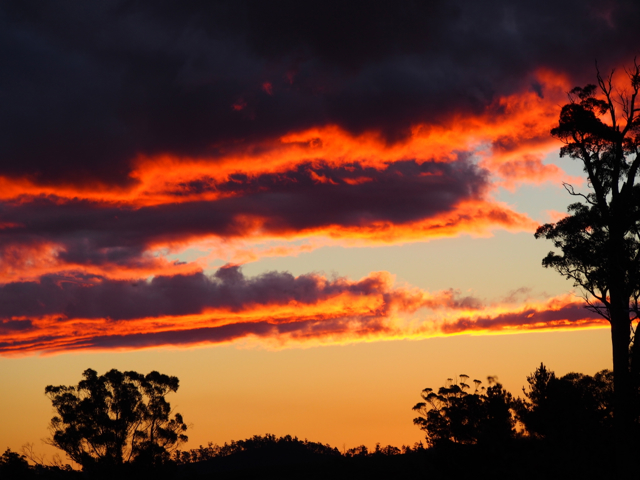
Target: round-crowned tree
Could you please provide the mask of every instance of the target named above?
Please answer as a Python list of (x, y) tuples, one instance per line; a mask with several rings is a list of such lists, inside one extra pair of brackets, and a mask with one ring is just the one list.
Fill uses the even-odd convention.
[(146, 375), (131, 371), (123, 372), (113, 369), (101, 376), (91, 369), (83, 371), (83, 379), (75, 386), (46, 386), (45, 391), (57, 413), (50, 422), (51, 437), (49, 443), (65, 452), (69, 458), (81, 465), (85, 471), (96, 468), (107, 469), (127, 463), (156, 465), (169, 459), (172, 452), (188, 439), (185, 434), (187, 427), (179, 413), (173, 413), (165, 396), (178, 390), (179, 378), (162, 374), (154, 371)]
[(496, 381), (495, 377), (488, 377), (489, 388), (484, 389), (480, 380), (474, 380), (473, 392), (469, 384), (465, 383), (469, 377), (461, 374), (457, 380), (448, 379), (447, 384), (440, 388), (437, 393), (430, 388), (424, 389), (421, 393), (423, 401), (416, 404), (412, 409), (420, 415), (412, 421), (426, 433), (426, 441), (429, 446), (436, 446), (448, 443), (473, 444), (487, 442), (499, 442), (507, 440), (515, 435), (515, 419), (512, 411), (515, 404), (511, 394), (504, 390), (501, 384)]

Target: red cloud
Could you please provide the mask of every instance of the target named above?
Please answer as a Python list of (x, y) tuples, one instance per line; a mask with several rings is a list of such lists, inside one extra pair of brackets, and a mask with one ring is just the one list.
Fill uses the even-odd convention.
[(487, 306), (474, 297), (462, 297), (452, 290), (433, 293), (412, 289), (394, 287), (389, 273), (376, 273), (357, 281), (340, 278), (331, 279), (315, 274), (294, 277), (287, 273), (271, 272), (252, 278), (245, 277), (237, 266), (226, 266), (210, 277), (201, 274), (157, 277), (149, 281), (132, 282), (80, 274), (52, 275), (41, 278), (39, 282), (20, 282), (7, 284), (0, 288), (0, 354), (8, 355), (41, 351), (56, 352), (81, 349), (134, 348), (166, 345), (181, 346), (251, 340), (278, 346), (295, 344), (342, 343), (375, 339), (418, 338), (445, 334), (503, 332), (600, 326), (604, 323), (572, 298), (561, 297), (527, 307)]
[[(282, 172), (257, 174), (232, 174), (222, 181), (209, 178), (173, 185), (166, 194), (176, 198), (176, 202), (136, 207), (115, 202), (81, 200), (51, 196), (25, 197), (5, 204), (2, 213), (6, 227), (0, 231), (0, 246), (3, 252), (0, 265), (7, 281), (31, 278), (50, 272), (81, 268), (88, 273), (125, 277), (192, 272), (200, 266), (171, 264), (155, 252), (168, 251), (211, 238), (248, 240), (262, 238), (326, 237), (346, 242), (375, 243), (403, 242), (468, 233), (484, 235), (494, 227), (516, 230), (532, 230), (537, 226), (531, 219), (485, 197), (489, 188), (487, 172), (475, 166), (466, 155), (459, 154), (448, 162), (408, 160), (392, 162), (381, 168), (355, 163), (334, 167), (325, 162), (298, 165), (295, 169)], [(183, 201), (183, 197), (206, 196), (210, 193), (214, 196), (205, 200)]]

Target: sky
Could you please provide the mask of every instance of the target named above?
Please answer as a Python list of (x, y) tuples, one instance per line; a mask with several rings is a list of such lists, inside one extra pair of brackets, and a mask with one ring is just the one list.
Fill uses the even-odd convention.
[(53, 411), (44, 386), (77, 384), (84, 369), (152, 371), (178, 376), (181, 388), (168, 399), (190, 426), (188, 448), (268, 433), (287, 434), (342, 447), (413, 444), (424, 437), (411, 420), (420, 391), (461, 373), (483, 379), (493, 374), (516, 395), (541, 361), (560, 374), (575, 371), (590, 374), (611, 366), (608, 325), (585, 308), (579, 289), (540, 263), (552, 245), (533, 237), (537, 226), (561, 219), (572, 201), (562, 183), (588, 190), (580, 164), (559, 156), (560, 143), (549, 135), (572, 87), (595, 82), (596, 68), (621, 75), (640, 50), (637, 33), (640, 5), (635, 1), (490, 2), (277, 1), (119, 1), (97, 2), (2, 2), (0, 9), (0, 367), (1, 446), (19, 450), (26, 442), (50, 457), (56, 451), (43, 443)]

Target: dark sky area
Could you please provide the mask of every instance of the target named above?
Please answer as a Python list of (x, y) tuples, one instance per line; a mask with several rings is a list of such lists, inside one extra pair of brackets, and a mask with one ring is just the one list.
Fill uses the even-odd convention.
[(138, 154), (206, 155), (214, 158), (228, 148), (319, 125), (336, 124), (349, 132), (380, 131), (390, 143), (404, 138), (415, 123), (438, 123), (454, 113), (478, 114), (498, 96), (537, 87), (532, 74), (541, 67), (564, 72), (577, 83), (592, 80), (595, 59), (606, 69), (631, 60), (638, 50), (637, 21), (640, 15), (640, 5), (634, 1), (439, 2), (333, 1), (134, 2), (126, 1), (49, 3), (19, 0), (3, 2), (0, 8), (0, 54), (3, 65), (0, 82), (0, 172), (13, 178), (26, 176), (39, 183), (82, 183), (88, 179), (118, 185), (130, 183), (131, 160)]
[[(566, 97), (563, 88), (594, 81), (596, 60), (603, 73), (630, 63), (640, 51), (640, 1), (504, 1), (155, 1), (53, 2), (10, 0), (0, 3), (0, 275), (0, 350), (65, 349), (63, 339), (77, 336), (76, 347), (135, 345), (141, 335), (151, 335), (156, 343), (188, 343), (215, 337), (211, 328), (232, 332), (222, 339), (263, 331), (269, 334), (347, 332), (360, 335), (388, 330), (389, 304), (406, 312), (422, 307), (459, 308), (445, 293), (434, 304), (426, 292), (409, 294), (382, 281), (380, 288), (363, 291), (360, 282), (277, 272), (254, 278), (243, 277), (238, 265), (229, 265), (208, 277), (198, 262), (168, 260), (168, 254), (205, 240), (274, 239), (286, 241), (307, 236), (375, 242), (400, 242), (498, 227), (521, 231), (536, 227), (533, 219), (490, 197), (499, 182), (542, 181), (560, 170), (541, 163), (552, 119)], [(283, 307), (293, 301), (312, 311), (325, 302), (344, 306), (342, 313), (319, 318), (317, 312), (270, 323), (269, 305)], [(471, 319), (465, 317), (449, 327), (451, 332), (489, 325), (528, 325), (523, 312)], [(540, 314), (541, 323), (583, 320), (571, 303), (563, 313)], [(219, 315), (207, 324), (208, 311), (255, 312), (222, 325)], [(163, 317), (203, 314), (201, 323), (172, 323)], [(348, 310), (350, 302), (369, 297), (374, 304)], [(102, 319), (108, 327), (88, 327), (87, 319)], [(224, 272), (237, 273), (236, 284)]]

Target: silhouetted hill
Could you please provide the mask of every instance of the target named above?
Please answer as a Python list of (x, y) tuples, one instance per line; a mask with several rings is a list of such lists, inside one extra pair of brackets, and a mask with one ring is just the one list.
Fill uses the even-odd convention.
[(268, 437), (255, 437), (246, 441), (232, 442), (231, 452), (195, 463), (180, 465), (181, 475), (201, 477), (230, 478), (247, 478), (251, 477), (270, 478), (280, 478), (284, 475), (295, 475), (319, 470), (332, 469), (339, 466), (338, 463), (342, 458), (341, 454), (335, 449), (328, 447), (321, 449), (313, 448), (316, 444), (312, 444), (287, 437), (276, 439), (267, 440)]
[(405, 449), (404, 453), (386, 454), (379, 451), (357, 453), (351, 456), (336, 450), (310, 451), (301, 441), (275, 443), (263, 445), (258, 448), (247, 448), (222, 456), (195, 463), (180, 465), (177, 470), (177, 477), (182, 480), (219, 479), (223, 480), (256, 479), (336, 479), (340, 480), (405, 479), (429, 478), (453, 480), (487, 476), (491, 478), (526, 480), (543, 480), (573, 478), (601, 480), (616, 477), (609, 469), (612, 451), (607, 445), (589, 444), (560, 445), (539, 439), (522, 438), (500, 445), (467, 445), (453, 444), (431, 449)]
[[(361, 480), (390, 479), (397, 480), (426, 478), (453, 480), (475, 478), (490, 478), (516, 480), (548, 480), (572, 478), (605, 480), (617, 478), (612, 469), (613, 448), (610, 443), (588, 441), (569, 444), (531, 438), (519, 438), (503, 444), (465, 445), (452, 443), (428, 449), (418, 447), (399, 449), (388, 447), (371, 451), (361, 447), (343, 452), (329, 446), (289, 437), (278, 438), (268, 435), (235, 442), (221, 447), (212, 446), (199, 449), (202, 455), (210, 454), (210, 458), (177, 464), (173, 462), (153, 468), (138, 468), (134, 465), (124, 467), (121, 471), (100, 478), (111, 480), (239, 480), (244, 479), (277, 480), (310, 479)], [(56, 468), (28, 467), (16, 457), (0, 466), (0, 480), (54, 479), (59, 480), (97, 480), (95, 476)]]

